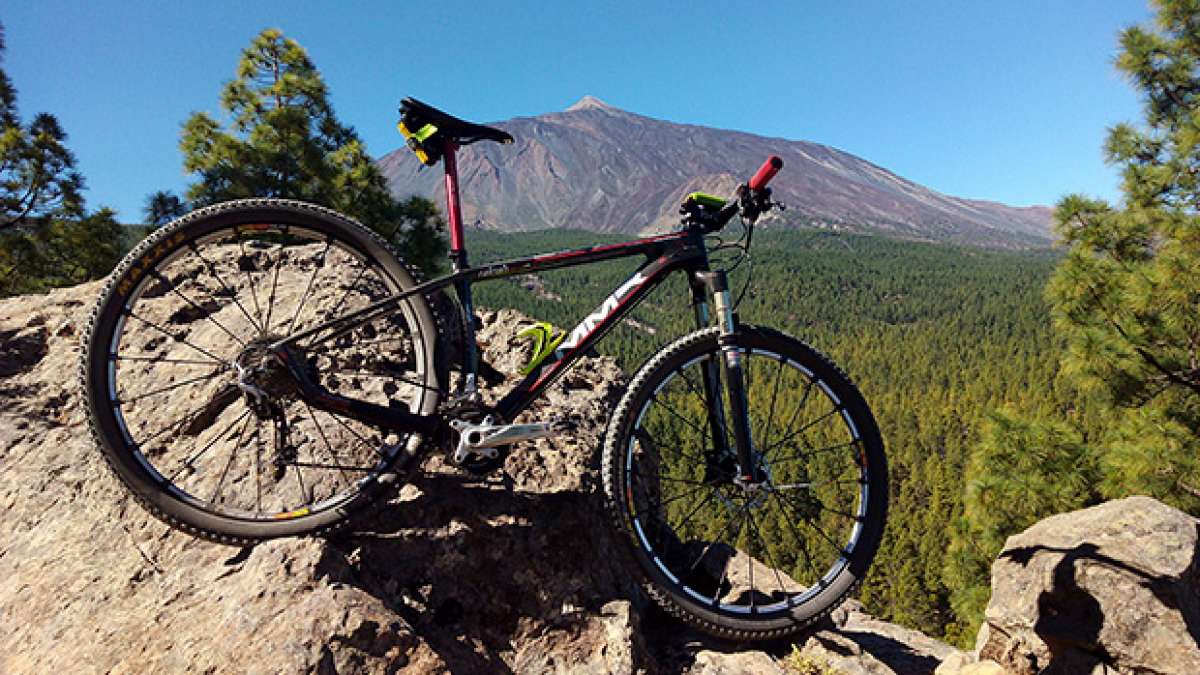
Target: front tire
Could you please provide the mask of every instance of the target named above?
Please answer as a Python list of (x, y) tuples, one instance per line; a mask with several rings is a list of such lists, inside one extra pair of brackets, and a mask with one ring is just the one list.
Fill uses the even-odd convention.
[[(849, 378), (820, 353), (801, 342), (771, 329), (741, 326), (735, 340), (743, 362), (755, 459), (768, 477), (761, 486), (748, 488), (733, 481), (740, 472), (735, 457), (717, 453), (705, 399), (704, 374), (710, 360), (719, 365), (718, 328), (703, 329), (677, 340), (650, 359), (635, 375), (607, 430), (603, 454), (603, 476), (607, 508), (646, 591), (669, 613), (713, 635), (738, 640), (768, 640), (796, 634), (833, 609), (863, 578), (882, 538), (887, 506), (886, 464), (881, 437), (869, 408)], [(733, 447), (733, 433), (726, 431), (728, 447)]]

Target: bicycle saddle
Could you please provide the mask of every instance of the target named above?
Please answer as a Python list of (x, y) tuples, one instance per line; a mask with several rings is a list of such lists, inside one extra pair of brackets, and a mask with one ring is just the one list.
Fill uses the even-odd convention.
[(507, 144), (514, 143), (513, 137), (505, 131), (464, 121), (410, 97), (405, 97), (401, 103), (400, 110), (402, 117), (422, 120), (425, 123), (435, 125), (439, 131), (459, 145), (466, 145), (481, 140), (489, 140)]

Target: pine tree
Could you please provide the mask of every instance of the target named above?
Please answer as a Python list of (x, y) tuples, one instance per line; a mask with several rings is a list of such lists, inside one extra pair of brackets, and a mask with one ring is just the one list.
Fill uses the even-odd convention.
[[(55, 286), (77, 283), (104, 275), (113, 267), (124, 251), (125, 233), (109, 209), (86, 215), (82, 193), (85, 181), (75, 167), (75, 157), (65, 145), (67, 136), (54, 115), (40, 112), (28, 125), (22, 124), (16, 105), (16, 89), (4, 71), (0, 68), (0, 296), (39, 291)], [(0, 58), (4, 50), (3, 29), (0, 25)]]
[(186, 214), (188, 210), (188, 205), (171, 191), (159, 190), (147, 196), (143, 212), (147, 224), (153, 226), (160, 226)]
[(1111, 422), (1097, 441), (1102, 446), (1103, 490), (1109, 496), (1146, 492), (1194, 513), (1200, 511), (1200, 215), (1200, 1), (1159, 0), (1156, 30), (1134, 27), (1121, 35), (1122, 52), (1116, 63), (1142, 93), (1146, 120), (1142, 129), (1125, 123), (1111, 129), (1105, 148), (1108, 159), (1122, 168), (1124, 203), (1119, 207), (1079, 196), (1065, 198), (1057, 209), (1058, 232), (1070, 249), (1047, 289), (1056, 328), (1067, 338), (1068, 348), (1062, 367), (1104, 407)]
[(184, 125), (181, 142), (185, 170), (200, 177), (188, 190), (187, 197), (196, 207), (244, 197), (272, 197), (298, 199), (328, 206), (355, 218), (389, 238), (410, 261), (427, 269), (436, 269), (446, 248), (440, 233), (442, 222), (431, 202), (418, 198), (399, 203), (389, 194), (382, 176), (353, 129), (340, 123), (328, 100), (328, 89), (303, 47), (274, 28), (262, 31), (242, 53), (235, 79), (227, 84), (221, 94), (221, 106), (230, 119), (227, 130), (206, 113), (195, 113)]
[[(18, 114), (15, 86), (0, 67), (0, 230), (37, 227), (57, 218), (79, 217), (83, 213), (81, 192), (84, 180), (75, 169), (75, 157), (65, 146), (66, 135), (55, 116), (45, 113), (38, 114), (29, 125), (23, 125)], [(5, 50), (3, 28), (0, 24), (0, 60)]]
[(1117, 66), (1143, 94), (1145, 125), (1119, 124), (1110, 130), (1104, 149), (1108, 160), (1122, 169), (1123, 203), (1116, 205), (1074, 194), (1059, 201), (1055, 214), (1057, 232), (1068, 249), (1046, 288), (1054, 328), (1066, 345), (1060, 361), (1061, 385), (1075, 397), (1055, 414), (1045, 410), (995, 413), (968, 467), (962, 519), (955, 530), (944, 573), (958, 620), (951, 637), (969, 639), (987, 601), (987, 571), (1006, 538), (1047, 515), (1130, 494), (1148, 494), (1200, 516), (1200, 0), (1156, 0), (1157, 14), (1154, 28), (1133, 27), (1121, 33)]

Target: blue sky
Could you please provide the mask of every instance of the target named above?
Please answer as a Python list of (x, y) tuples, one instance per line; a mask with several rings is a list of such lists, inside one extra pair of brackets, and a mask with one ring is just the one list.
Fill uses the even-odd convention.
[(178, 145), (180, 126), (193, 110), (217, 112), (220, 87), (233, 76), (240, 51), (261, 28), (278, 27), (305, 46), (325, 77), (341, 121), (353, 125), (376, 157), (401, 145), (394, 126), (398, 99), (412, 95), (468, 119), (485, 122), (564, 109), (587, 93), (618, 107), (658, 118), (822, 143), (846, 150), (941, 192), (1020, 205), (1050, 204), (1070, 191), (1118, 198), (1116, 171), (1104, 165), (1100, 147), (1108, 125), (1140, 118), (1137, 96), (1112, 66), (1119, 29), (1150, 20), (1150, 9), (1142, 1), (931, 2), (760, 2), (752, 3), (554, 2), (224, 2), (76, 1), (9, 2), (0, 14), (9, 41), (4, 66), (18, 88), (18, 104), (25, 119), (42, 110), (60, 117), (89, 186), (88, 205), (116, 207), (124, 221), (136, 221), (147, 193), (186, 186)]

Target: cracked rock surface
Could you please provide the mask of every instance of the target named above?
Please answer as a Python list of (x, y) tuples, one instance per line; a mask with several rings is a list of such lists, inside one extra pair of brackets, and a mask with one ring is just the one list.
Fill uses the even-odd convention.
[[(609, 359), (589, 359), (551, 389), (548, 401), (528, 414), (534, 420), (551, 406), (577, 423), (576, 433), (539, 442), (510, 455), (504, 472), (478, 479), (447, 468), (436, 457), (383, 508), (335, 539), (284, 539), (245, 549), (211, 544), (172, 530), (143, 511), (112, 478), (88, 434), (76, 383), (78, 345), (101, 282), (0, 301), (0, 673), (443, 673), (783, 673), (791, 644), (751, 648), (710, 639), (673, 621), (647, 605), (625, 569), (603, 516), (596, 465), (599, 442), (610, 407), (622, 390), (623, 376)], [(875, 620), (850, 601), (819, 630), (801, 638), (801, 650), (842, 673), (930, 673), (955, 650), (918, 633)], [(524, 318), (512, 310), (482, 311), (484, 354), (499, 370), (513, 378), (524, 359), (516, 334)]]

